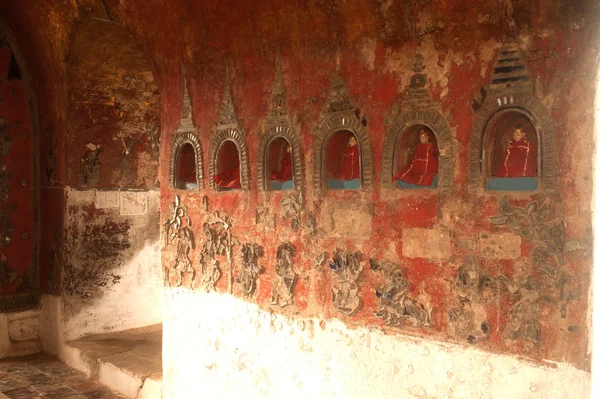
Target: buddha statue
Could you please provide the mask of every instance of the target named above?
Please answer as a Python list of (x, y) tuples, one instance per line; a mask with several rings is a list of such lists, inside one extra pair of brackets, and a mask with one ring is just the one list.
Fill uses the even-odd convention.
[(429, 134), (425, 129), (421, 129), (419, 133), (419, 142), (416, 146), (416, 151), (412, 160), (403, 168), (393, 176), (393, 181), (399, 180), (412, 185), (423, 186), (428, 187), (432, 185), (438, 172), (438, 155), (436, 145), (429, 142)]
[(225, 189), (241, 189), (240, 175), (239, 162), (234, 165), (229, 165), (221, 172), (213, 177), (214, 181), (218, 187)]
[(281, 182), (286, 182), (292, 180), (293, 171), (292, 168), (292, 159), (291, 146), (286, 141), (284, 145), (280, 149), (280, 154), (279, 158), (278, 167), (272, 170), (270, 177), (272, 181)]
[(338, 179), (343, 181), (347, 181), (356, 179), (360, 179), (360, 159), (359, 148), (357, 140), (355, 136), (351, 135), (348, 140), (347, 146), (344, 152), (342, 161), (340, 167)]
[(536, 177), (536, 166), (537, 150), (535, 144), (529, 142), (526, 137), (526, 134), (521, 125), (516, 125), (513, 131), (513, 139), (509, 141), (504, 155), (501, 160), (497, 171), (494, 176), (503, 178), (524, 177)]

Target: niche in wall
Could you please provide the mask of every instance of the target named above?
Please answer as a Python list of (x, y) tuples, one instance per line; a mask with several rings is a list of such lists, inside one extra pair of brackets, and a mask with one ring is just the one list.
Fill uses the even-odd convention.
[(530, 119), (520, 110), (508, 108), (494, 115), (487, 124), (484, 134), (483, 152), (482, 156), (484, 172), (486, 179), (486, 189), (490, 190), (519, 191), (533, 191), (538, 189), (538, 134)]
[(236, 144), (230, 140), (225, 140), (220, 146), (217, 155), (215, 169), (216, 167), (216, 173), (213, 178), (213, 180), (218, 190), (230, 190), (241, 189), (242, 187), (240, 179), (240, 155)]
[(292, 148), (289, 142), (284, 137), (277, 137), (269, 143), (266, 162), (267, 164), (269, 187), (272, 190), (289, 190), (294, 189), (293, 172), (293, 159)]
[(204, 188), (203, 177), (202, 147), (200, 142), (194, 133), (189, 132), (178, 133), (175, 138), (172, 149), (170, 175), (171, 183), (174, 188), (181, 189), (200, 189)]
[(361, 188), (361, 155), (360, 146), (356, 136), (353, 132), (346, 130), (335, 132), (329, 139), (325, 147), (324, 164), (324, 168), (327, 180), (327, 187), (331, 189), (338, 189), (357, 190)]
[(397, 187), (405, 189), (438, 188), (438, 162), (439, 154), (437, 142), (435, 135), (430, 128), (424, 125), (418, 124), (406, 128), (397, 138), (394, 149), (393, 170), (393, 176), (392, 180)]

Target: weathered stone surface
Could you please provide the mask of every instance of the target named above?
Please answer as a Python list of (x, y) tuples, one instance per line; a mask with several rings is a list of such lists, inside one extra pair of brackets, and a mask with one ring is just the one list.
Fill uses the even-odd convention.
[(95, 205), (97, 209), (114, 208), (119, 208), (119, 192), (114, 190), (108, 191), (96, 190), (96, 194)]
[(9, 336), (11, 340), (17, 341), (21, 341), (34, 340), (39, 339), (39, 315), (36, 313), (24, 318), (18, 318), (13, 320), (9, 320)]
[(372, 206), (368, 204), (352, 203), (331, 203), (326, 205), (323, 213), (320, 227), (328, 234), (334, 237), (344, 237), (367, 240), (371, 237), (372, 227)]
[(420, 228), (407, 228), (402, 230), (402, 252), (405, 257), (412, 258), (445, 259), (451, 257), (451, 241), (449, 231), (436, 228), (432, 229)]
[(142, 215), (146, 214), (147, 208), (147, 192), (120, 192), (120, 215)]
[(493, 259), (515, 259), (521, 256), (521, 237), (515, 234), (509, 233), (494, 234), (490, 233), (481, 233), (479, 237), (479, 251), (483, 257)]

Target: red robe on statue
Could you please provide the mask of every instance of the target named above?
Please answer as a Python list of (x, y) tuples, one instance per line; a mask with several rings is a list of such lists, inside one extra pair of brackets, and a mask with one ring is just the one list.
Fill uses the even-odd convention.
[(418, 143), (416, 149), (416, 154), (412, 161), (405, 167), (394, 175), (393, 180), (401, 180), (410, 184), (425, 186), (431, 186), (438, 171), (438, 160), (436, 154), (434, 143)]
[(292, 167), (291, 152), (286, 151), (281, 163), (279, 171), (276, 170), (272, 171), (271, 180), (280, 182), (284, 182), (292, 180)]
[(346, 181), (360, 178), (360, 164), (359, 145), (352, 145), (354, 146), (349, 146), (345, 149), (342, 162), (340, 168), (338, 179)]
[(518, 141), (513, 139), (509, 141), (504, 159), (503, 158), (495, 175), (497, 177), (536, 177), (536, 149), (534, 144), (530, 143), (524, 138)]
[(240, 177), (240, 171), (238, 166), (234, 169), (229, 171), (225, 171), (218, 174), (213, 178), (218, 187), (236, 189), (241, 188)]

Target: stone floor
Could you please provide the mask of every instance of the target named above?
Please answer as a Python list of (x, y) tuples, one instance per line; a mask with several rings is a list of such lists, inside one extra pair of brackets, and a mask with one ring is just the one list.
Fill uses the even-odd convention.
[(117, 390), (128, 397), (149, 399), (160, 398), (162, 389), (162, 324), (122, 331), (89, 336), (67, 343), (73, 356), (73, 361), (65, 359), (67, 363), (76, 368), (98, 378), (104, 384), (113, 389)]
[(126, 398), (102, 385), (98, 382), (88, 378), (83, 374), (70, 368), (56, 359), (45, 355), (40, 354), (23, 358), (0, 360), (0, 399), (32, 399), (36, 398), (59, 399), (103, 399)]

